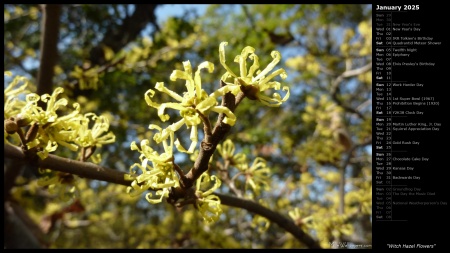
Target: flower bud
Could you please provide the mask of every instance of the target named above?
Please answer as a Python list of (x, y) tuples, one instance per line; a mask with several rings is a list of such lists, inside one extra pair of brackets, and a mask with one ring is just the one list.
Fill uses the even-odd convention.
[(17, 132), (19, 128), (17, 124), (14, 120), (14, 118), (10, 117), (12, 118), (4, 120), (4, 127), (5, 131), (9, 134), (13, 134)]
[(15, 121), (19, 127), (23, 127), (29, 125), (31, 121), (29, 118), (21, 114), (19, 114), (15, 117)]

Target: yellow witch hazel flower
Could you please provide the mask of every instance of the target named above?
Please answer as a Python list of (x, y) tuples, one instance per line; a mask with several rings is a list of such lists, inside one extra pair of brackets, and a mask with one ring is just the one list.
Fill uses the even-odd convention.
[[(78, 151), (78, 146), (73, 143), (77, 135), (77, 130), (79, 126), (78, 117), (80, 111), (80, 107), (78, 103), (74, 103), (73, 106), (75, 110), (67, 115), (59, 116), (56, 111), (63, 107), (67, 106), (68, 102), (66, 98), (57, 99), (58, 95), (64, 92), (64, 88), (57, 87), (51, 95), (47, 94), (40, 96), (34, 93), (28, 94), (26, 97), (26, 105), (21, 109), (20, 116), (29, 121), (31, 126), (35, 124), (39, 126), (38, 132), (40, 136), (27, 144), (28, 148), (32, 148), (39, 145), (44, 149), (37, 153), (41, 159), (45, 159), (49, 153), (55, 151), (59, 144), (68, 148), (72, 151)], [(47, 104), (45, 112), (37, 103), (41, 100)]]
[[(221, 207), (221, 202), (219, 197), (212, 194), (214, 191), (220, 187), (221, 183), (220, 179), (215, 176), (209, 176), (205, 171), (196, 182), (196, 192), (195, 194), (197, 198), (196, 205), (197, 210), (198, 209), (206, 223), (212, 223), (218, 220), (223, 211)], [(202, 190), (208, 187), (214, 180), (214, 184), (209, 190)]]
[[(48, 93), (41, 96), (35, 93), (27, 94), (22, 106), (12, 114), (15, 117), (20, 117), (21, 122), (26, 122), (26, 125), (31, 125), (30, 129), (33, 129), (30, 139), (26, 140), (26, 144), (28, 149), (36, 147), (40, 147), (36, 154), (42, 159), (45, 159), (49, 153), (53, 152), (57, 149), (59, 145), (66, 147), (72, 151), (78, 151), (79, 146), (84, 148), (89, 147), (100, 147), (104, 144), (114, 143), (115, 139), (115, 135), (111, 132), (106, 133), (109, 127), (109, 122), (106, 117), (101, 116), (99, 117), (92, 113), (89, 113), (84, 116), (80, 114), (80, 106), (77, 102), (73, 104), (74, 109), (65, 115), (61, 114), (67, 109), (68, 99), (57, 97), (64, 92), (63, 88), (57, 87), (50, 96)], [(8, 96), (18, 95), (24, 89), (25, 84), (15, 91), (11, 89), (19, 82), (24, 80), (16, 78), (5, 91), (5, 97)], [(89, 129), (90, 116), (95, 122), (92, 129)], [(39, 101), (45, 102), (46, 106), (45, 110), (38, 105)], [(94, 162), (100, 162), (99, 154), (97, 157), (92, 157)], [(13, 106), (8, 107), (13, 109)]]
[[(270, 97), (264, 94), (269, 89), (280, 90), (281, 85), (278, 81), (269, 81), (278, 75), (284, 80), (287, 76), (286, 71), (281, 68), (276, 70), (270, 74), (268, 73), (273, 70), (276, 65), (281, 59), (281, 54), (277, 51), (272, 51), (271, 55), (273, 59), (271, 63), (263, 70), (258, 70), (260, 66), (258, 56), (254, 53), (255, 49), (249, 46), (245, 47), (240, 54), (235, 57), (234, 62), (239, 63), (240, 69), (240, 74), (239, 76), (234, 73), (226, 63), (225, 54), (225, 46), (229, 43), (225, 42), (222, 42), (219, 47), (219, 52), (220, 62), (227, 71), (222, 77), (221, 80), (227, 84), (216, 92), (223, 94), (230, 92), (236, 95), (241, 91), (250, 99), (259, 101), (265, 105), (272, 107), (278, 107), (289, 98), (289, 89), (287, 86), (283, 86), (282, 90), (287, 92), (283, 99), (280, 95), (281, 94), (275, 93)], [(247, 68), (247, 58), (254, 61), (252, 65), (248, 70)], [(233, 78), (233, 82), (226, 82), (230, 77)]]
[(228, 139), (223, 142), (223, 144), (218, 144), (217, 146), (217, 150), (224, 160), (229, 160), (231, 165), (238, 166), (241, 164), (247, 163), (247, 159), (245, 154), (241, 153), (235, 154), (235, 146), (233, 142), (229, 139)]
[[(168, 197), (170, 187), (179, 187), (179, 180), (173, 168), (173, 155), (174, 135), (172, 131), (169, 135), (170, 144), (167, 143), (167, 139), (163, 141), (164, 153), (160, 154), (151, 148), (149, 140), (146, 139), (141, 141), (139, 149), (135, 142), (131, 142), (131, 150), (136, 150), (141, 153), (140, 159), (142, 164), (137, 163), (133, 164), (130, 168), (131, 175), (135, 175), (136, 173), (133, 168), (138, 167), (142, 173), (134, 178), (128, 174), (127, 179), (133, 178), (134, 179), (131, 186), (127, 187), (127, 192), (132, 196), (138, 196), (149, 189), (156, 190), (156, 195), (161, 197), (154, 199), (152, 193), (146, 193), (146, 199), (148, 202), (153, 204), (160, 203), (164, 197)], [(155, 125), (150, 125), (150, 129), (156, 129), (162, 132), (161, 128)], [(153, 167), (147, 163), (152, 162)]]
[(61, 172), (54, 172), (48, 169), (39, 169), (39, 172), (45, 175), (37, 180), (37, 185), (41, 187), (47, 187), (50, 194), (55, 194), (58, 199), (65, 202), (73, 198), (77, 193), (77, 184), (76, 182), (78, 177), (72, 174)]
[[(78, 136), (75, 141), (79, 146), (84, 147), (96, 146), (99, 147), (105, 144), (115, 143), (115, 136), (112, 132), (108, 132), (109, 126), (109, 120), (104, 116), (98, 116), (93, 113), (86, 113), (81, 120), (81, 125), (78, 131), (79, 132)], [(89, 116), (95, 122), (92, 128), (93, 129), (89, 129), (89, 121), (90, 123)]]
[(247, 189), (248, 186), (250, 186), (252, 190), (256, 195), (260, 194), (262, 188), (267, 189), (269, 188), (270, 174), (270, 168), (267, 167), (266, 162), (263, 158), (257, 157), (252, 164), (250, 169), (246, 163), (240, 166), (235, 166), (241, 171), (240, 173), (244, 174), (246, 178), (245, 188)]
[(207, 119), (209, 112), (224, 113), (226, 116), (223, 122), (232, 126), (236, 120), (235, 116), (227, 107), (219, 106), (214, 93), (208, 96), (201, 86), (200, 70), (206, 68), (211, 73), (214, 69), (214, 65), (207, 61), (200, 64), (193, 78), (192, 75), (192, 68), (189, 61), (183, 62), (184, 71), (174, 70), (169, 78), (173, 81), (180, 79), (186, 80), (186, 84), (187, 92), (182, 96), (165, 87), (163, 82), (157, 82), (154, 89), (167, 94), (179, 102), (169, 102), (160, 104), (151, 100), (156, 92), (150, 88), (145, 94), (145, 99), (148, 105), (158, 109), (158, 115), (163, 122), (169, 120), (169, 115), (163, 113), (168, 108), (179, 110), (182, 119), (163, 130), (161, 134), (154, 136), (154, 140), (159, 143), (167, 138), (170, 132), (174, 132), (178, 130), (184, 125), (191, 129), (190, 138), (192, 142), (188, 150), (181, 146), (180, 141), (176, 140), (175, 144), (178, 150), (182, 152), (189, 153), (193, 152), (198, 142), (198, 125)]
[[(19, 94), (26, 94), (31, 92), (27, 90), (28, 84), (28, 79), (22, 76), (15, 76), (13, 80), (7, 86), (4, 91), (4, 118), (7, 119), (11, 117), (15, 117), (16, 115), (20, 113), (21, 108), (25, 106), (25, 102), (18, 99)], [(6, 70), (3, 75), (11, 77), (13, 72), (7, 71)], [(24, 83), (19, 87), (17, 87), (20, 83)]]
[(311, 227), (312, 216), (308, 216), (303, 210), (297, 207), (290, 211), (289, 210), (288, 214), (295, 223), (296, 225), (302, 227), (300, 228), (306, 229), (307, 227)]
[[(29, 117), (32, 123), (37, 123), (42, 126), (48, 123), (54, 123), (58, 118), (57, 110), (68, 105), (67, 99), (63, 98), (57, 99), (58, 95), (64, 92), (64, 88), (58, 87), (53, 91), (52, 95), (46, 94), (40, 96), (35, 93), (28, 94), (26, 97), (26, 105), (21, 112), (24, 116)], [(75, 110), (72, 114), (59, 118), (59, 121), (66, 120), (78, 114), (79, 110), (79, 103), (74, 103)], [(40, 106), (36, 104), (41, 100), (47, 104), (45, 112)]]
[[(85, 115), (79, 118), (78, 134), (74, 141), (78, 145), (84, 148), (93, 147), (100, 147), (105, 144), (110, 144), (115, 142), (115, 136), (112, 132), (108, 132), (110, 124), (108, 118), (104, 116), (98, 116), (93, 113), (86, 113)], [(100, 154), (91, 157), (94, 163), (98, 163), (102, 160)], [(89, 129), (89, 125), (90, 121), (89, 116), (94, 122), (92, 129)]]

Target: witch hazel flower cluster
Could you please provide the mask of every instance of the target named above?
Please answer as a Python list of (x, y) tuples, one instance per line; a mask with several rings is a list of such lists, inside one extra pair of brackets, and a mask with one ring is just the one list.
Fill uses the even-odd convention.
[[(171, 82), (180, 79), (185, 81), (186, 92), (179, 94), (167, 88), (163, 82), (157, 82), (154, 89), (150, 89), (143, 95), (147, 105), (157, 110), (158, 116), (162, 122), (170, 121), (170, 116), (166, 113), (166, 109), (179, 111), (179, 118), (165, 128), (153, 124), (149, 125), (149, 129), (158, 131), (153, 135), (154, 143), (162, 145), (164, 152), (159, 153), (151, 147), (151, 140), (142, 140), (139, 146), (134, 141), (131, 145), (131, 149), (140, 152), (140, 162), (132, 165), (126, 178), (133, 181), (126, 191), (132, 196), (138, 196), (144, 193), (147, 201), (153, 204), (160, 203), (164, 198), (168, 198), (172, 188), (180, 187), (180, 176), (178, 172), (179, 168), (174, 161), (174, 149), (184, 153), (193, 154), (198, 145), (198, 125), (205, 125), (210, 126), (209, 117), (210, 113), (225, 114), (222, 123), (232, 126), (236, 123), (236, 115), (228, 108), (219, 104), (218, 98), (230, 93), (236, 96), (241, 92), (250, 99), (259, 101), (263, 105), (271, 107), (278, 107), (289, 98), (289, 88), (273, 80), (278, 75), (284, 80), (287, 76), (285, 70), (281, 68), (271, 72), (281, 59), (281, 54), (277, 51), (271, 52), (272, 62), (262, 70), (260, 70), (259, 59), (253, 47), (248, 46), (243, 49), (240, 55), (236, 56), (234, 62), (239, 64), (239, 75), (235, 74), (226, 63), (225, 54), (225, 47), (228, 42), (222, 42), (219, 47), (219, 56), (220, 62), (225, 71), (221, 78), (224, 86), (209, 94), (202, 87), (201, 74), (206, 72), (211, 73), (215, 70), (213, 63), (207, 61), (200, 63), (194, 73), (190, 61), (183, 61), (183, 70), (174, 70), (170, 76)], [(209, 176), (206, 171), (197, 180), (195, 186), (194, 205), (200, 212), (206, 222), (213, 222), (217, 220), (222, 212), (220, 205), (220, 198), (213, 194), (213, 191), (219, 188), (221, 184), (220, 179), (215, 176)], [(177, 136), (180, 133), (176, 133), (185, 126), (190, 132), (190, 144), (188, 148), (183, 147)], [(168, 95), (174, 101), (159, 102), (154, 98), (157, 91)], [(283, 98), (276, 92), (269, 96), (270, 90), (287, 92)], [(253, 61), (252, 65), (247, 69), (247, 60)]]

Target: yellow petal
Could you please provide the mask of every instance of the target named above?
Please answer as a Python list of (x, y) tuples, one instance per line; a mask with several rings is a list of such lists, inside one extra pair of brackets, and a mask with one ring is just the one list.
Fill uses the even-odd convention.
[(221, 42), (219, 48), (219, 54), (220, 62), (225, 69), (226, 69), (229, 74), (236, 78), (239, 77), (226, 65), (225, 52), (225, 46), (229, 43), (227, 42)]

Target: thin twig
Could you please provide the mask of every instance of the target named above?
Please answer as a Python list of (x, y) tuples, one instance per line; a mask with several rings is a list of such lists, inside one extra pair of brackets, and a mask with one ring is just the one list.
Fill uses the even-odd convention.
[(359, 111), (349, 106), (342, 101), (339, 97), (339, 86), (342, 81), (346, 78), (359, 75), (371, 69), (372, 67), (372, 62), (371, 62), (366, 65), (362, 67), (355, 69), (351, 70), (347, 70), (340, 75), (336, 78), (334, 80), (331, 85), (331, 91), (330, 91), (332, 99), (340, 106), (345, 110), (351, 113), (355, 114), (362, 119), (365, 119), (365, 116)]
[(342, 165), (340, 168), (341, 178), (339, 184), (339, 200), (340, 202), (338, 210), (339, 214), (344, 214), (345, 210), (344, 211), (345, 205), (345, 188), (346, 180), (345, 176), (347, 167), (350, 163), (351, 158), (353, 157), (354, 151), (358, 148), (363, 147), (372, 143), (372, 139), (369, 139), (364, 142), (354, 145), (347, 151), (347, 155), (345, 160), (344, 160)]
[(205, 135), (204, 140), (207, 144), (211, 143), (212, 134), (212, 130), (210, 121), (208, 117), (207, 117), (197, 109), (196, 110), (196, 111), (201, 119), (202, 119), (204, 127), (204, 133)]

